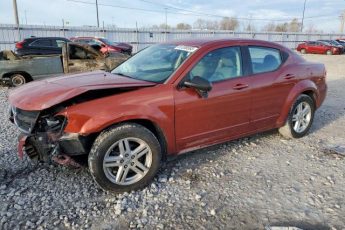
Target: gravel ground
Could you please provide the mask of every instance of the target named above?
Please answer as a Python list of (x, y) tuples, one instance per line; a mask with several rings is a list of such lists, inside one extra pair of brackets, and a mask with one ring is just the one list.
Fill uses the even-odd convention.
[(219, 145), (184, 155), (166, 164), (150, 186), (141, 191), (116, 195), (107, 194), (96, 187), (87, 169), (73, 169), (45, 164), (35, 165), (27, 159), (19, 160), (16, 155), (16, 138), (18, 133), (14, 126), (7, 121), (7, 88), (0, 88), (0, 157), (0, 229), (122, 229), (133, 228), (156, 229), (261, 229), (267, 226), (294, 226), (306, 229), (345, 229), (345, 183), (344, 178), (345, 158), (340, 154), (345, 145), (345, 75), (344, 70), (345, 56), (328, 56), (306, 55), (307, 60), (322, 62), (327, 65), (329, 92), (325, 103), (317, 112), (311, 132), (307, 137), (296, 140), (286, 140), (275, 131), (264, 133)]

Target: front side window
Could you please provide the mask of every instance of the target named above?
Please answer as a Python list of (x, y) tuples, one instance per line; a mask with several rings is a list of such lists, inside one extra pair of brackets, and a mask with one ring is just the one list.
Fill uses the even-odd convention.
[(211, 82), (216, 82), (242, 76), (242, 69), (241, 52), (239, 47), (226, 47), (228, 48), (223, 48), (211, 51), (204, 56), (194, 67), (188, 74), (189, 80), (196, 76), (206, 79)]
[(280, 50), (272, 48), (264, 47), (249, 47), (250, 58), (251, 58), (253, 74), (268, 72), (270, 72), (278, 69), (282, 62)]
[(163, 83), (167, 79), (197, 48), (195, 47), (170, 44), (157, 44), (149, 47), (143, 50), (132, 57), (113, 70), (112, 73), (132, 78), (141, 80), (154, 82), (159, 83)]

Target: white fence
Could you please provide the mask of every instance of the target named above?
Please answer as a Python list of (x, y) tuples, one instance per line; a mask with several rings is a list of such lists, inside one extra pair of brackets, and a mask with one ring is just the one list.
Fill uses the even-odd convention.
[(22, 25), (18, 28), (14, 25), (0, 25), (0, 50), (7, 49), (14, 49), (15, 43), (16, 42), (31, 36), (45, 36), (43, 37), (53, 36), (64, 37), (68, 38), (78, 36), (94, 36), (107, 38), (112, 41), (129, 43), (133, 45), (133, 51), (135, 52), (151, 44), (174, 40), (185, 39), (208, 38), (252, 38), (277, 42), (286, 46), (292, 49), (296, 47), (298, 43), (305, 41), (324, 39), (334, 39), (345, 36), (338, 34), (318, 34), (296, 33), (261, 32), (242, 32), (218, 30), (214, 31), (206, 30), (166, 30), (144, 29), (131, 29), (109, 28), (83, 27), (36, 26), (28, 25)]

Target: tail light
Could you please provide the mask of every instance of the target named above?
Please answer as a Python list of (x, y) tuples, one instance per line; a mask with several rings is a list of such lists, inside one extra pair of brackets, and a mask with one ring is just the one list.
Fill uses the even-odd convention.
[(24, 41), (20, 41), (22, 42), (17, 42), (15, 46), (17, 50), (18, 49), (23, 48)]

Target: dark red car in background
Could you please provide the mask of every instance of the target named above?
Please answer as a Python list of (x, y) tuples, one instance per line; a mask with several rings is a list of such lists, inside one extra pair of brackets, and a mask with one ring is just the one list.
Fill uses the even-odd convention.
[(325, 79), (326, 71), (323, 64), (310, 63), (288, 48), (267, 41), (236, 39), (224, 39), (222, 40), (198, 40), (180, 41), (150, 46), (132, 57), (109, 73), (101, 71), (53, 78), (43, 81), (32, 82), (11, 91), (9, 97), (11, 107), (10, 118), (22, 132), (18, 148), (20, 156), (24, 152), (32, 159), (45, 160), (52, 158), (62, 159), (64, 164), (77, 156), (83, 155), (88, 158), (90, 172), (97, 184), (107, 191), (122, 192), (144, 187), (153, 179), (167, 155), (176, 155), (238, 138), (277, 128), (285, 137), (298, 138), (305, 136), (312, 125), (315, 110), (320, 107), (325, 98), (327, 88)]
[(133, 47), (127, 43), (113, 42), (109, 40), (104, 38), (90, 37), (72, 37), (70, 40), (74, 42), (85, 43), (91, 45), (98, 45), (101, 47), (100, 50), (103, 53), (119, 52), (130, 55), (132, 54), (132, 51)]
[(321, 41), (309, 41), (299, 44), (297, 47), (297, 51), (298, 51), (304, 54), (308, 53), (317, 54), (325, 54), (329, 55), (340, 54), (342, 53), (342, 48), (339, 47), (327, 42)]

